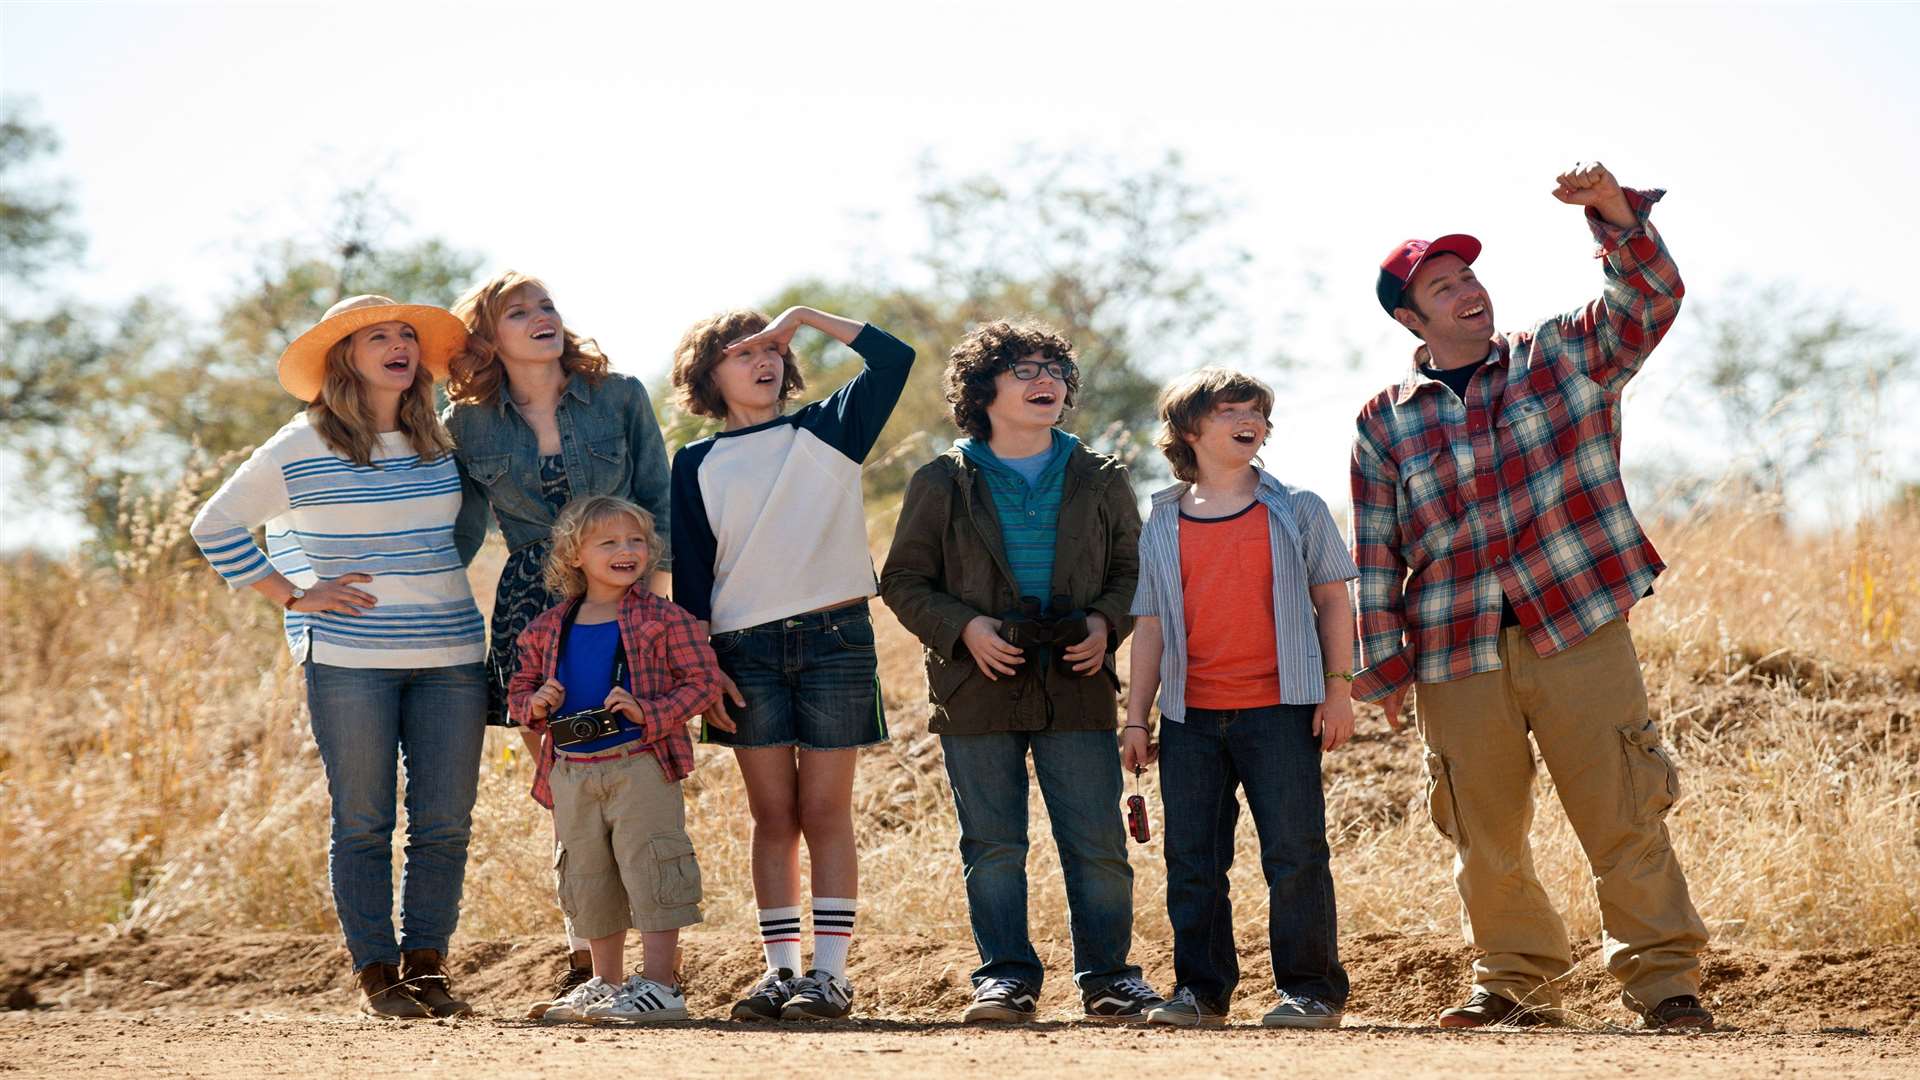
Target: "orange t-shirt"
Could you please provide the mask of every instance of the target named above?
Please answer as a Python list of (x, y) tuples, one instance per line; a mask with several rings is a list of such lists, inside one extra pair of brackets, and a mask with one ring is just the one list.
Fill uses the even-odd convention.
[(1256, 500), (1241, 512), (1222, 518), (1195, 518), (1180, 514), (1179, 541), (1187, 662), (1186, 705), (1210, 709), (1242, 709), (1272, 706), (1280, 701), (1275, 631), (1274, 588), (1269, 519), (1265, 506)]

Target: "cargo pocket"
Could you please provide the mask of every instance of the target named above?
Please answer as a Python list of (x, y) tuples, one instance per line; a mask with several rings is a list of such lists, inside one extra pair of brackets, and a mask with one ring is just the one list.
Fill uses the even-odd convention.
[(1662, 743), (1658, 727), (1650, 719), (1639, 724), (1627, 724), (1620, 727), (1631, 809), (1635, 823), (1642, 823), (1663, 816), (1679, 797), (1680, 790), (1677, 770)]
[(702, 896), (700, 873), (692, 843), (684, 833), (655, 834), (649, 842), (655, 866), (655, 901), (663, 910), (696, 905)]
[(562, 844), (556, 841), (554, 846), (553, 869), (556, 892), (564, 913), (570, 920), (576, 916), (577, 908), (574, 898), (574, 890), (570, 889), (566, 873), (566, 852)]
[(1430, 749), (1425, 756), (1425, 764), (1428, 780), (1427, 799), (1430, 818), (1440, 833), (1458, 846), (1463, 845), (1463, 835), (1457, 818), (1456, 807), (1449, 768), (1444, 758)]

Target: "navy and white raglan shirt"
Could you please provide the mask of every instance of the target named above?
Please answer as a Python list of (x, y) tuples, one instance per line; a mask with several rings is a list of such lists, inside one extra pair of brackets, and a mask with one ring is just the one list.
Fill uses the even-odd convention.
[[(286, 612), (285, 635), (295, 659), (354, 668), (423, 668), (479, 663), (486, 654), (485, 627), (454, 544), (453, 527), (462, 503), (462, 483), (452, 453), (423, 462), (402, 433), (381, 433), (370, 467), (354, 464), (327, 446), (302, 412), (258, 448), (204, 505), (192, 524), (191, 535), (207, 559), (233, 589), (249, 586), (277, 571), (301, 588), (357, 571), (373, 578), (357, 587), (375, 597), (377, 604), (356, 614)], [(263, 553), (250, 531), (264, 525), (267, 548)]]
[(866, 529), (860, 470), (902, 392), (915, 355), (912, 348), (869, 323), (849, 345), (866, 363), (862, 371), (828, 397), (765, 423), (714, 435), (683, 447), (673, 459), (671, 527), (675, 602), (709, 625), (711, 634), (743, 629), (852, 598), (876, 595), (877, 587)]

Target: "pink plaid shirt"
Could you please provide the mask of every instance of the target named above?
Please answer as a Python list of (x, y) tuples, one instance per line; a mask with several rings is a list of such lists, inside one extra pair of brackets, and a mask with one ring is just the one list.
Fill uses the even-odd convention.
[(1363, 700), (1380, 700), (1411, 681), (1442, 682), (1496, 669), (1503, 597), (1507, 597), (1536, 651), (1544, 657), (1568, 648), (1629, 609), (1665, 567), (1627, 504), (1620, 468), (1620, 394), (1675, 319), (1685, 287), (1648, 214), (1664, 191), (1626, 191), (1638, 222), (1621, 230), (1587, 213), (1604, 265), (1603, 297), (1526, 332), (1496, 335), (1463, 400), (1418, 370), (1425, 349), (1415, 351), (1414, 371), (1367, 403), (1358, 417), (1351, 469), (1354, 556), (1359, 568), (1357, 615), (1362, 665), (1353, 690)]
[[(691, 773), (694, 764), (693, 745), (685, 722), (715, 704), (721, 696), (720, 670), (708, 639), (700, 633), (697, 621), (683, 609), (636, 584), (623, 598), (618, 619), (622, 645), (626, 650), (633, 694), (643, 714), (641, 744), (655, 755), (668, 781), (679, 781)], [(556, 673), (561, 629), (571, 601), (543, 612), (518, 636), (519, 666), (508, 687), (509, 715), (543, 736), (531, 795), (542, 807), (553, 807), (549, 779), (556, 753), (545, 722), (528, 719), (530, 697)]]

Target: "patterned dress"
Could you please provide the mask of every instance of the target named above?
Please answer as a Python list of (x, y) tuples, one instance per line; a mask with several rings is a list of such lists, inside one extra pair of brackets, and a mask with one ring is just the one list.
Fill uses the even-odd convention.
[[(507, 716), (507, 687), (518, 666), (517, 640), (522, 631), (540, 614), (561, 602), (544, 585), (544, 571), (551, 544), (549, 537), (508, 555), (497, 585), (491, 623), (491, 645), (486, 663), (489, 690), (488, 725), (515, 726)], [(541, 496), (556, 516), (570, 499), (570, 490), (561, 454), (540, 457)]]

